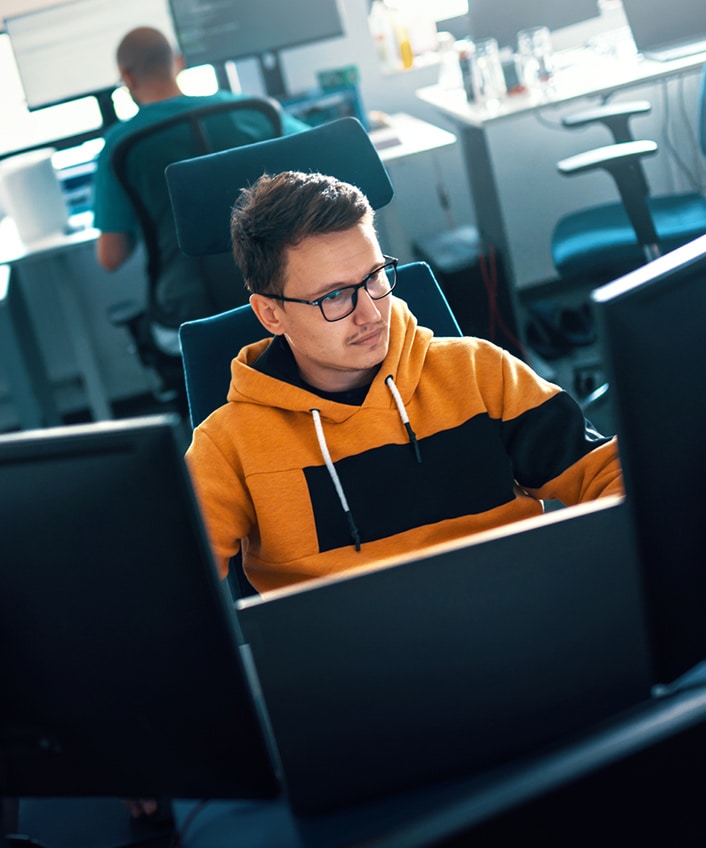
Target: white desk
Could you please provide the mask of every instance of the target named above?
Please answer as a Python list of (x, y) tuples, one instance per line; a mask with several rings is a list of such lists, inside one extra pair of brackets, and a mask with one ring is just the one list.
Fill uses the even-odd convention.
[(60, 424), (60, 417), (53, 400), (49, 382), (25, 300), (19, 287), (12, 278), (11, 265), (0, 265), (0, 361), (4, 364), (14, 405), (22, 429), (30, 429)]
[[(479, 230), (483, 238), (502, 254), (509, 279), (519, 287), (553, 276), (549, 247), (552, 224), (561, 214), (585, 204), (593, 188), (586, 179), (579, 182), (558, 177), (555, 166), (559, 159), (596, 145), (609, 143), (609, 137), (598, 130), (594, 140), (587, 141), (590, 135), (561, 129), (558, 112), (585, 98), (604, 99), (619, 91), (635, 97), (634, 89), (676, 76), (695, 74), (706, 61), (706, 53), (667, 62), (650, 61), (636, 54), (619, 53), (619, 58), (584, 48), (557, 55), (558, 67), (554, 80), (539, 93), (507, 96), (491, 107), (468, 103), (462, 90), (430, 86), (417, 90), (417, 96), (437, 109), (457, 130), (461, 142)], [(604, 190), (602, 182), (596, 191), (613, 200), (614, 191), (607, 178)], [(640, 123), (635, 132), (656, 137)], [(653, 128), (658, 134), (664, 129), (661, 123)], [(551, 127), (561, 131), (550, 135)], [(549, 127), (545, 133), (542, 121)]]
[[(79, 246), (96, 239), (99, 232), (91, 226), (92, 214), (86, 213), (73, 217), (70, 222), (75, 231), (68, 234), (55, 234), (27, 245), (22, 242), (14, 222), (9, 216), (0, 220), (0, 264), (13, 267), (21, 276), (22, 266), (52, 257), (55, 273), (60, 277), (56, 290), (59, 298), (66, 335), (74, 354), (87, 396), (89, 407), (95, 421), (113, 418), (96, 355), (90, 340), (76, 287), (77, 281), (67, 261), (67, 253)], [(60, 419), (53, 403), (42, 355), (34, 335), (20, 280), (11, 280), (7, 274), (7, 305), (8, 317), (14, 326), (15, 342), (7, 353), (10, 370), (9, 379), (17, 404), (23, 428), (60, 423)], [(27, 392), (26, 381), (30, 379), (32, 391)], [(7, 344), (12, 343), (8, 328)]]
[(402, 112), (386, 116), (387, 125), (370, 131), (370, 135), (380, 157), (387, 169), (394, 187), (395, 196), (389, 205), (377, 212), (376, 219), (379, 235), (385, 251), (408, 261), (413, 257), (413, 243), (416, 238), (443, 229), (446, 225), (440, 207), (436, 206), (438, 174), (441, 167), (439, 154), (457, 143), (456, 134)]
[(382, 161), (386, 163), (455, 144), (457, 139), (453, 133), (409, 115), (402, 113), (397, 113), (386, 117), (387, 125), (371, 130), (370, 136)]

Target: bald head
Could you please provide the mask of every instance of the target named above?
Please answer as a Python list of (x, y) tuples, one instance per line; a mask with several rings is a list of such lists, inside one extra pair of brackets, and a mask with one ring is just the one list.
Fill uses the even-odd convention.
[(159, 30), (149, 27), (139, 27), (126, 34), (119, 44), (117, 51), (117, 63), (121, 73), (128, 72), (141, 79), (153, 77), (167, 78), (172, 74), (175, 56), (171, 46), (167, 39)]
[(182, 67), (180, 58), (175, 53), (167, 38), (157, 29), (150, 27), (139, 27), (128, 32), (121, 41), (117, 50), (116, 58), (120, 74), (134, 99), (139, 103), (147, 103), (175, 96), (180, 93), (176, 79), (177, 73)]

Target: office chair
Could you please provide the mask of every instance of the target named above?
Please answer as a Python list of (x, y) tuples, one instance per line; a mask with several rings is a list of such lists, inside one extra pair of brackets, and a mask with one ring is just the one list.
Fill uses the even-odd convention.
[(279, 136), (283, 133), (281, 113), (277, 103), (264, 98), (244, 98), (237, 100), (201, 106), (136, 131), (125, 137), (114, 149), (111, 164), (134, 209), (140, 227), (146, 255), (147, 288), (146, 303), (120, 302), (109, 308), (109, 318), (112, 325), (126, 327), (141, 363), (160, 380), (154, 394), (160, 399), (184, 399), (183, 374), (180, 357), (167, 355), (154, 342), (150, 327), (152, 320), (170, 326), (174, 321), (161, 314), (156, 295), (157, 284), (165, 264), (179, 262), (184, 271), (202, 280), (210, 315), (246, 302), (246, 295), (239, 272), (233, 263), (220, 256), (188, 257), (179, 252), (164, 174), (166, 167), (174, 162)]
[[(239, 188), (251, 184), (264, 173), (276, 173), (286, 170), (319, 171), (356, 185), (365, 193), (374, 209), (382, 208), (392, 199), (393, 189), (387, 172), (367, 133), (356, 118), (346, 117), (301, 133), (176, 163), (166, 169), (166, 179), (171, 199), (179, 244), (186, 255), (197, 256), (230, 252), (229, 216)], [(242, 346), (267, 335), (249, 306), (244, 305), (224, 314), (184, 323), (179, 330), (191, 424), (195, 427), (213, 410), (224, 403), (230, 379), (230, 363)], [(416, 262), (399, 267), (395, 293), (407, 301), (420, 322), (440, 335), (462, 336), (461, 330), (428, 264)], [(230, 574), (231, 589), (237, 597), (254, 592), (240, 568), (231, 563)]]
[[(561, 174), (571, 176), (604, 170), (614, 179), (621, 201), (578, 210), (562, 217), (557, 223), (551, 236), (551, 249), (554, 266), (561, 279), (597, 284), (610, 281), (658, 256), (692, 240), (706, 232), (706, 197), (697, 190), (658, 197), (651, 194), (641, 160), (657, 154), (657, 144), (650, 140), (634, 140), (630, 126), (631, 118), (649, 111), (651, 105), (643, 100), (635, 103), (609, 104), (566, 117), (563, 122), (569, 130), (598, 122), (610, 129), (614, 144), (584, 152), (560, 161), (557, 166)], [(700, 83), (698, 110), (698, 138), (701, 151), (706, 157), (706, 65)]]
[[(604, 105), (568, 115), (562, 121), (569, 130), (599, 123), (609, 129), (613, 144), (584, 152), (560, 161), (556, 166), (562, 175), (573, 176), (604, 170), (613, 179), (621, 200), (578, 210), (560, 218), (551, 235), (551, 251), (554, 266), (561, 281), (593, 288), (610, 281), (706, 233), (706, 196), (696, 191), (657, 196), (652, 195), (642, 161), (657, 154), (659, 146), (651, 139), (635, 139), (631, 127), (632, 118), (649, 113), (651, 106), (647, 100)], [(577, 394), (583, 397), (582, 405), (587, 412), (607, 394), (608, 384), (600, 378), (600, 362), (586, 362), (575, 367), (574, 386)], [(701, 152), (706, 156), (706, 65), (699, 87), (697, 130)], [(592, 316), (586, 303), (585, 314), (590, 329)]]

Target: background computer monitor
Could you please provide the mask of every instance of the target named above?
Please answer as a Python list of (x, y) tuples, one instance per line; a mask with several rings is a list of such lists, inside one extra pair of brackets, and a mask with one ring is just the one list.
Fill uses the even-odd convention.
[(182, 457), (183, 442), (176, 437), (176, 421), (157, 417), (41, 430), (0, 437), (0, 681), (0, 796), (235, 797), (273, 797), (279, 793), (279, 785), (241, 658), (233, 611), (216, 573)]
[(702, 237), (597, 290), (592, 294), (605, 358), (625, 477), (626, 492), (642, 560), (649, 622), (658, 679), (665, 684), (706, 658), (706, 524), (704, 520), (706, 464), (706, 392), (703, 385), (703, 370), (706, 363), (706, 237)]
[(706, 13), (703, 7), (691, 0), (670, 0), (666, 15), (664, 0), (624, 0), (623, 9), (638, 51), (649, 55), (655, 54), (658, 59), (664, 51), (668, 59), (673, 50), (675, 55), (691, 53), (691, 44), (694, 51), (706, 49)]
[(340, 36), (344, 31), (339, 0), (229, 0), (170, 0), (170, 6), (180, 49), (188, 65), (211, 64), (238, 59), (254, 57), (259, 59), (268, 93), (274, 97), (287, 93), (279, 61), (279, 52), (285, 49)]
[(570, 0), (566, 3), (559, 0), (470, 0), (469, 5), (469, 17), (470, 37), (475, 40), (488, 37), (496, 38), (500, 46), (516, 48), (518, 31), (535, 26), (542, 25), (546, 26), (552, 31), (599, 16), (597, 0)]
[(115, 89), (121, 83), (115, 58), (119, 42), (126, 33), (137, 26), (153, 26), (159, 29), (175, 44), (175, 36), (166, 0), (75, 0), (27, 13), (8, 17), (5, 23), (29, 109), (36, 109)]

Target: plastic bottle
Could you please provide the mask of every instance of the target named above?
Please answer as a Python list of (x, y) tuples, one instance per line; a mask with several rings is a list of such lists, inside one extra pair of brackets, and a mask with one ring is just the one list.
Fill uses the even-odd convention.
[(402, 64), (392, 12), (383, 0), (372, 0), (369, 16), (369, 26), (381, 67), (384, 72), (398, 71)]

